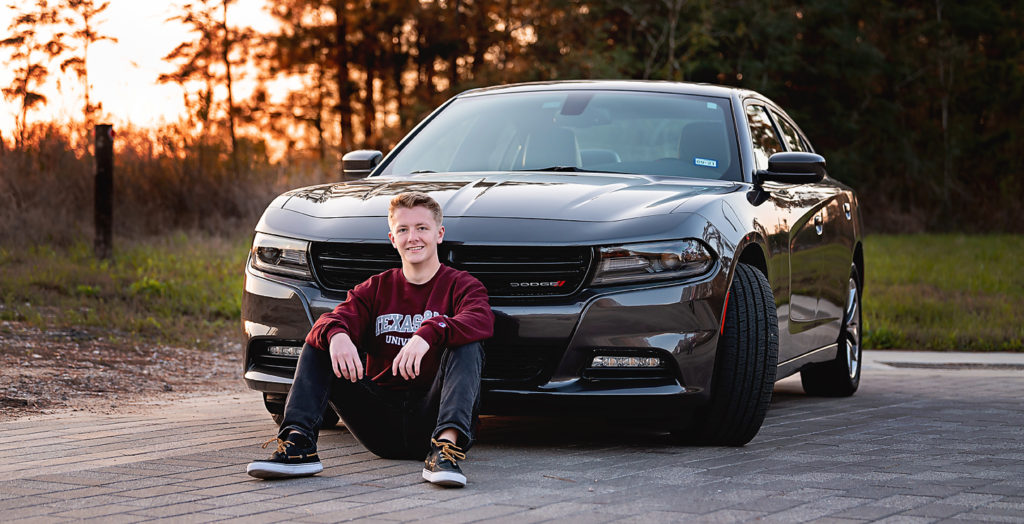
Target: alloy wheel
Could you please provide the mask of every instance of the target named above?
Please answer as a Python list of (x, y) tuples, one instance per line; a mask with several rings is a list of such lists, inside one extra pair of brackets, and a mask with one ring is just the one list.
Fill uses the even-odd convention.
[(860, 332), (860, 300), (857, 282), (852, 276), (849, 280), (849, 288), (844, 315), (844, 341), (848, 373), (852, 380), (858, 375), (861, 357), (860, 347), (861, 343)]

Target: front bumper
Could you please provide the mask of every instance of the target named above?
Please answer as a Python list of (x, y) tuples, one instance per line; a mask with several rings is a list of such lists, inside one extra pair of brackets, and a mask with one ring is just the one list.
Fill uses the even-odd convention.
[[(488, 362), (483, 373), (483, 413), (539, 413), (571, 409), (577, 412), (619, 410), (632, 415), (663, 415), (707, 400), (713, 370), (727, 276), (719, 262), (712, 272), (700, 280), (591, 289), (567, 300), (503, 301), (491, 304), (496, 317), (494, 337), (484, 343)], [(269, 277), (247, 267), (242, 312), (246, 352), (244, 376), (248, 388), (268, 393), (287, 393), (294, 367), (268, 365), (260, 358), (268, 344), (301, 345), (314, 320), (345, 297), (326, 295), (312, 283)], [(594, 356), (599, 354), (653, 356), (661, 358), (662, 366), (656, 370), (596, 370), (589, 367)]]

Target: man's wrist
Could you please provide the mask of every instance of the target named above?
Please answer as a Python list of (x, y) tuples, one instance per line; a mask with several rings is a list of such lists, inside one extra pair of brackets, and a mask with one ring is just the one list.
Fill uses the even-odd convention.
[(413, 337), (418, 337), (422, 340), (429, 346), (435, 346), (440, 337), (440, 328), (432, 323), (423, 323), (419, 329), (414, 333)]
[(340, 336), (343, 336), (342, 341), (346, 340), (351, 341), (351, 337), (344, 330), (338, 329), (338, 330), (328, 333), (328, 346), (334, 343), (334, 340)]

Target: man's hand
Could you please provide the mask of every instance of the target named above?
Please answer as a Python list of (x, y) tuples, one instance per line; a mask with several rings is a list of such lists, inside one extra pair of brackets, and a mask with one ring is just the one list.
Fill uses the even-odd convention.
[(418, 376), (421, 370), (420, 366), (422, 358), (430, 348), (429, 344), (422, 338), (417, 335), (413, 335), (408, 342), (401, 349), (394, 359), (392, 369), (393, 375), (401, 375), (405, 380), (410, 380)]
[(363, 378), (364, 370), (356, 348), (348, 334), (344, 333), (338, 333), (331, 338), (329, 350), (334, 373), (339, 378), (343, 377), (351, 382), (355, 382)]

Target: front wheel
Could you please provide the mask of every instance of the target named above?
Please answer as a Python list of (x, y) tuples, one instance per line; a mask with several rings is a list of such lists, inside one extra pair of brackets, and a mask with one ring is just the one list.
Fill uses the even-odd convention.
[(811, 395), (836, 397), (851, 396), (858, 388), (861, 375), (862, 362), (861, 327), (861, 295), (859, 275), (855, 264), (851, 269), (848, 285), (848, 292), (843, 317), (842, 327), (837, 342), (838, 350), (836, 359), (826, 363), (811, 366), (801, 371), (801, 382), (806, 393)]
[(722, 332), (719, 339), (709, 405), (694, 413), (689, 425), (675, 430), (675, 435), (685, 442), (700, 444), (743, 446), (758, 433), (770, 403), (777, 370), (778, 348), (778, 324), (774, 299), (769, 283), (763, 273), (751, 265), (739, 263), (736, 268), (732, 284), (726, 298), (726, 309)]

